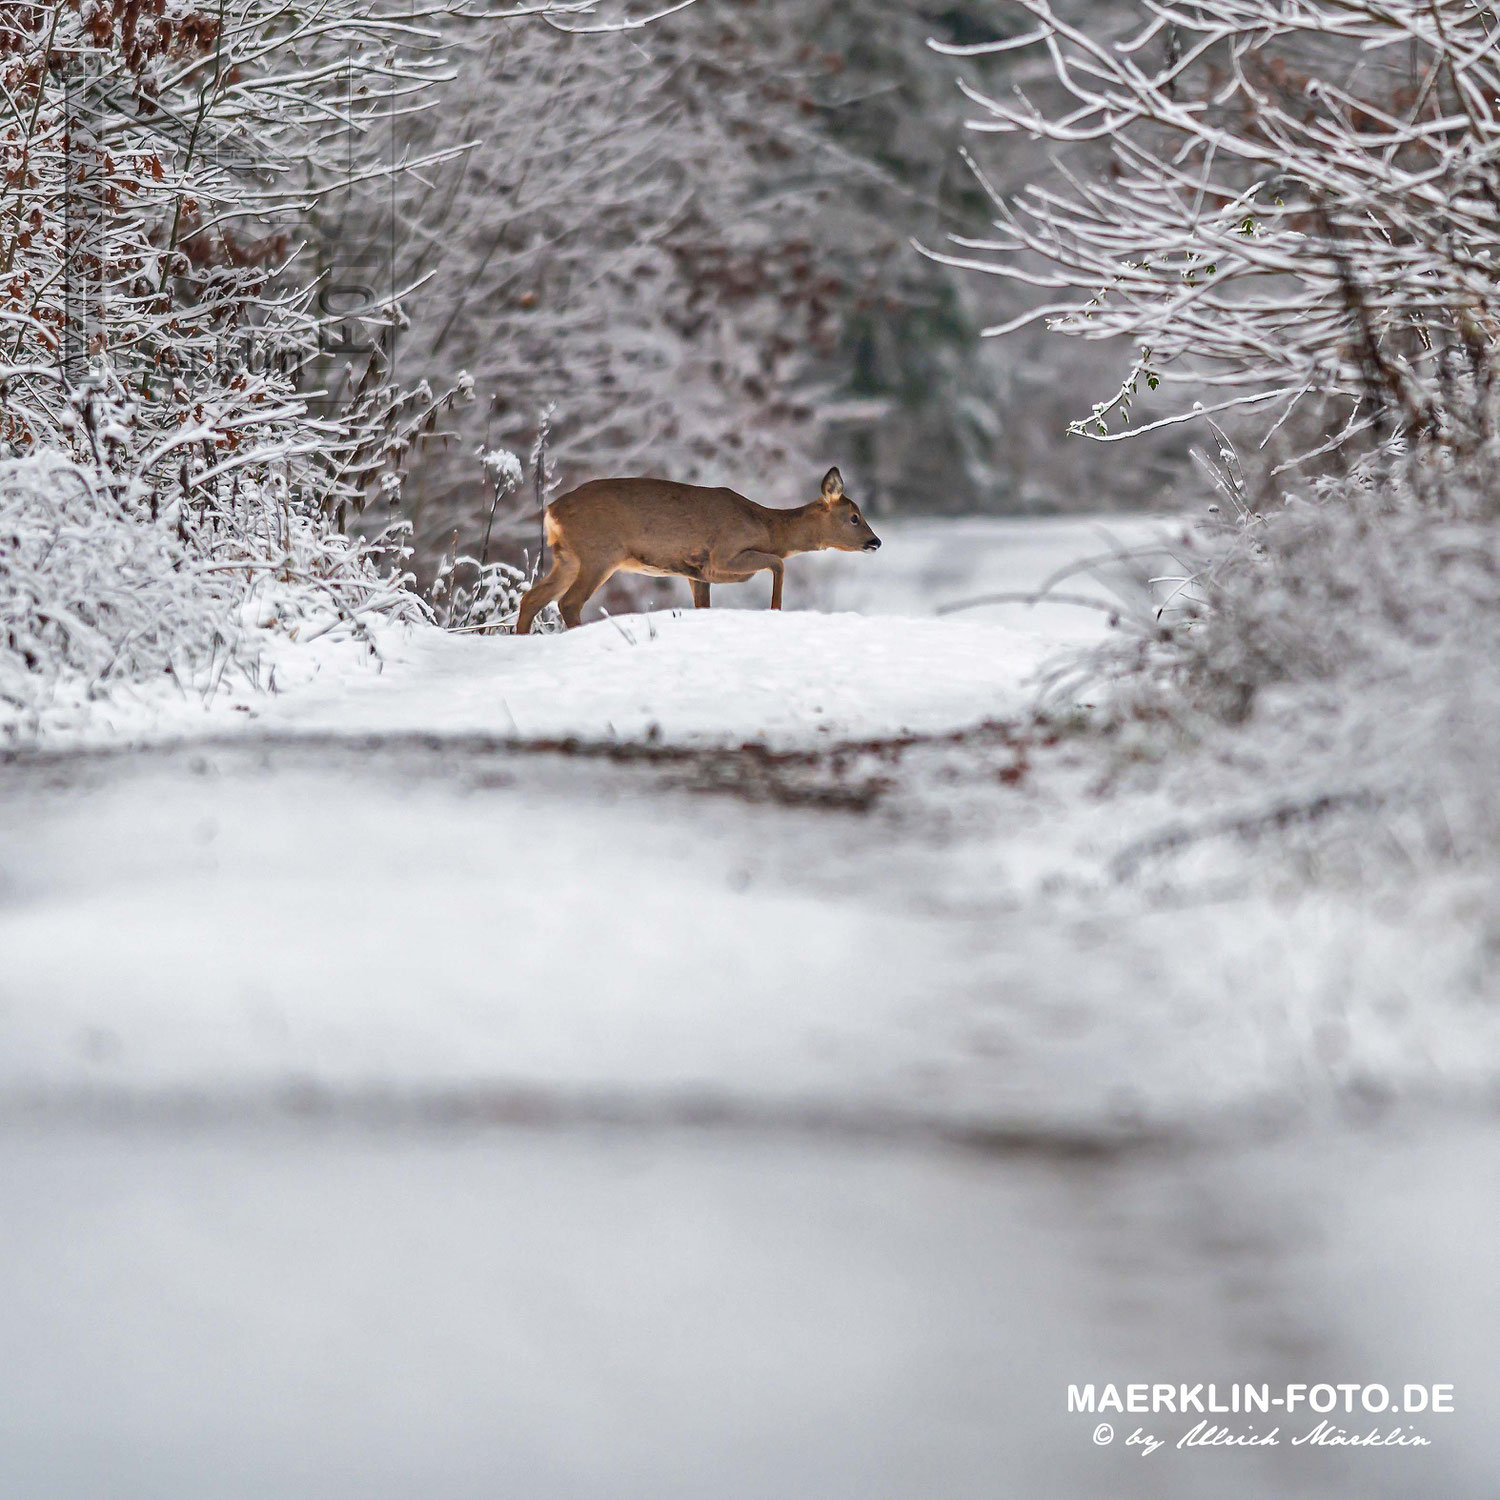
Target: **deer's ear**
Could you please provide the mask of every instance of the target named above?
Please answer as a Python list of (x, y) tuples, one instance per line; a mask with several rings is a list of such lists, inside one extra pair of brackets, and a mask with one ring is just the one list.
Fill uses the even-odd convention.
[(836, 499), (844, 493), (844, 486), (838, 467), (832, 467), (825, 475), (821, 483), (821, 494), (828, 499)]

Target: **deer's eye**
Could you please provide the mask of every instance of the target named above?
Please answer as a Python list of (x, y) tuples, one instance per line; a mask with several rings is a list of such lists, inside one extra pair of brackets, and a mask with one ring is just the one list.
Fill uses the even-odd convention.
[(860, 524), (860, 518), (857, 513), (853, 513), (850, 517), (851, 524), (856, 525)]

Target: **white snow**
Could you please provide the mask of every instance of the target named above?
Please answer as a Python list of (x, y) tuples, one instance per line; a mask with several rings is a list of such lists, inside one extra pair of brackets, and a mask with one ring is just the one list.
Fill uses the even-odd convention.
[[(932, 616), (935, 611), (1002, 594), (1032, 595), (1062, 571), (1069, 573), (1058, 588), (1110, 605), (1131, 594), (1128, 573), (1106, 559), (1145, 546), (1169, 548), (1184, 526), (1180, 519), (1132, 516), (881, 521), (877, 526), (885, 545), (877, 555), (822, 553), (795, 559), (788, 565), (787, 599), (790, 604), (875, 615)], [(1007, 624), (1060, 643), (1088, 639), (1103, 630), (1108, 613), (1077, 604), (1007, 602), (976, 607), (954, 618)], [(754, 583), (742, 589), (715, 591), (715, 605), (747, 596), (759, 601), (760, 591)], [(1096, 559), (1096, 566), (1073, 572), (1079, 563)]]
[[(1493, 1360), (1486, 1336), (1500, 1310), (1490, 1234), (1500, 1199), (1483, 1132), (1388, 1130), (1216, 1152), (1069, 1161), (726, 1131), (197, 1128), (11, 1131), (0, 1159), (7, 1210), (0, 1222), (4, 1489), (29, 1500), (136, 1494), (167, 1500), (318, 1500), (322, 1497), (577, 1500), (828, 1497), (1095, 1500), (1230, 1500), (1423, 1495), (1485, 1500), (1493, 1494)], [(1092, 1442), (1097, 1416), (1065, 1410), (1070, 1382), (1199, 1379), (1454, 1381), (1456, 1413), (1413, 1421), (1435, 1446), (1415, 1452), (1280, 1449), (1153, 1454)], [(1157, 1431), (1173, 1440), (1192, 1424), (1166, 1416)]]
[(1108, 853), (1164, 811), (1126, 798), (1111, 816), (1066, 774), (1032, 788), (943, 782), (939, 767), (881, 813), (861, 817), (672, 791), (650, 767), (614, 768), (568, 758), (536, 764), (398, 745), (380, 754), (223, 746), (86, 771), (85, 791), (32, 781), (0, 805), (0, 1097), (179, 1094), (254, 1104), (306, 1084), (359, 1098), (382, 1092), (415, 1099), (536, 1089), (565, 1108), (605, 1095), (671, 1114), (699, 1099), (754, 1113), (810, 1108), (966, 1122), (1024, 1132), (1209, 1123), (1226, 1110), (1327, 1108), (1346, 1093), (1481, 1090), (1497, 1075), (1500, 1017), (1461, 998), (1474, 939), (1453, 921), (1447, 893), (1394, 914), (1332, 891), (1289, 904), (1255, 893), (1161, 907), (1132, 890), (1097, 889)]
[[(1007, 603), (934, 619), (933, 610), (983, 596), (1032, 593), (1068, 563), (1167, 535), (1166, 522), (1084, 520), (881, 523), (886, 546), (876, 556), (825, 554), (792, 559), (788, 611), (764, 609), (764, 581), (717, 590), (711, 611), (663, 610), (642, 616), (597, 617), (573, 632), (517, 638), (446, 634), (431, 627), (371, 624), (379, 655), (331, 634), (309, 643), (269, 640), (265, 666), (275, 665), (279, 695), (221, 694), (205, 703), (163, 684), (157, 692), (99, 705), (84, 719), (53, 726), (48, 744), (146, 743), (243, 731), (315, 734), (481, 734), (510, 739), (646, 740), (696, 745), (754, 743), (811, 749), (835, 740), (943, 733), (1022, 713), (1035, 699), (1039, 671), (1060, 652), (1104, 631), (1108, 612), (1075, 605)], [(1130, 586), (1099, 577), (1068, 581), (1067, 589), (1110, 603)]]
[(912, 733), (944, 733), (990, 718), (1015, 716), (1027, 706), (1036, 670), (1058, 650), (1055, 639), (1002, 625), (835, 614), (714, 610), (632, 615), (599, 621), (562, 634), (495, 638), (448, 636), (429, 628), (381, 633), (381, 674), (313, 686), (262, 708), (259, 727), (335, 733), (489, 733), (517, 739), (646, 740), (692, 745), (758, 742), (784, 747)]
[[(165, 1496), (323, 1496), (334, 1473), (361, 1495), (699, 1496), (732, 1473), (743, 1496), (1031, 1493), (1253, 1499), (1366, 1490), (1347, 1454), (1145, 1470), (1062, 1413), (1066, 1383), (1094, 1379), (1457, 1379), (1465, 1413), (1423, 1457), (1422, 1491), (1479, 1500), (1490, 1470), (1483, 1239), (1494, 1208), (1472, 1185), (1490, 1143), (1482, 1110), (1420, 1132), (1424, 1103), (1481, 1103), (1500, 1078), (1500, 1015), (1466, 978), (1484, 936), (1465, 923), (1462, 879), (1376, 902), (1337, 885), (1274, 887), (1227, 843), (1204, 843), (1174, 885), (1113, 880), (1112, 855), (1184, 815), (1170, 790), (1101, 789), (1098, 747), (1035, 747), (1019, 780), (1004, 742), (859, 752), (805, 774), (888, 783), (866, 813), (694, 789), (768, 760), (732, 753), (744, 739), (788, 750), (1020, 718), (1047, 660), (1103, 627), (1097, 612), (1006, 607), (935, 619), (931, 607), (971, 592), (1028, 588), (1093, 541), (1091, 524), (966, 524), (958, 552), (926, 528), (893, 528), (879, 558), (808, 559), (824, 611), (657, 613), (524, 641), (382, 631), (378, 664), (331, 639), (284, 651), (279, 697), (202, 707), (143, 700), (91, 725), (95, 749), (54, 747), (0, 765), (0, 1307), (10, 1340), (0, 1411), (5, 1480), (36, 1500), (126, 1489)], [(1418, 1219), (1453, 1224), (1429, 1280), (1408, 1276)], [(610, 759), (610, 739), (704, 751), (698, 760)], [(1385, 1108), (1386, 1134), (1350, 1137), (1327, 1122)], [(937, 1144), (956, 1135), (996, 1148), (970, 1156)], [(566, 738), (591, 754), (524, 748)]]
[[(715, 590), (715, 608), (598, 619), (573, 632), (525, 639), (445, 636), (429, 630), (387, 631), (379, 638), (385, 665), (374, 682), (339, 677), (261, 710), (262, 724), (308, 731), (490, 733), (519, 739), (652, 740), (695, 745), (756, 742), (784, 748), (912, 734), (938, 734), (1024, 713), (1034, 700), (1040, 669), (1065, 649), (1104, 631), (1108, 613), (1075, 604), (994, 604), (937, 619), (932, 610), (998, 594), (1029, 594), (1079, 557), (1098, 556), (1169, 534), (1166, 522), (1085, 520), (881, 523), (886, 546), (876, 556), (824, 553), (790, 561), (789, 610), (782, 614), (765, 609), (766, 581)], [(1068, 582), (1069, 591), (1117, 604), (1120, 595), (1097, 577), (1084, 576)]]
[[(1121, 1124), (1203, 1121), (1229, 1109), (1322, 1107), (1348, 1091), (1483, 1088), (1496, 1074), (1500, 1026), (1488, 1009), (1422, 1002), (1426, 984), (1460, 995), (1473, 944), (1445, 890), (1392, 915), (1332, 889), (1286, 904), (1250, 882), (1232, 850), (1210, 851), (1196, 875), (1214, 900), (1180, 888), (1161, 901), (1109, 878), (1112, 854), (1178, 815), (1164, 794), (1095, 795), (1096, 756), (1057, 750), (1014, 787), (964, 749), (854, 771), (895, 785), (869, 818), (700, 797), (677, 788), (691, 768), (616, 767), (593, 758), (506, 756), (510, 741), (800, 749), (1023, 718), (1039, 667), (1098, 621), (1027, 632), (1019, 606), (1002, 620), (730, 610), (635, 616), (525, 640), (386, 630), (379, 671), (322, 648), (318, 677), (246, 713), (198, 714), (215, 739), (132, 761), (80, 762), (56, 793), (36, 774), (0, 805), (0, 1094), (173, 1091), (265, 1099), (299, 1083), (362, 1094), (541, 1089), (563, 1100), (612, 1094), (673, 1110), (700, 1096), (737, 1109), (827, 1108), (980, 1122), (990, 1128), (1113, 1130)], [(1046, 546), (1013, 547), (1015, 528), (969, 524), (964, 570), (935, 594), (1052, 567), (1085, 528), (1060, 522)], [(893, 543), (888, 577), (910, 603), (936, 560), (919, 529)], [(858, 557), (830, 580), (834, 594), (866, 576)]]

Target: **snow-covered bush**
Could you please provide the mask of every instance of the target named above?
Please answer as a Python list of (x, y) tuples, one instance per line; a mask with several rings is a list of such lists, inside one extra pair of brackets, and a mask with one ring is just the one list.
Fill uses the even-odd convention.
[(995, 234), (959, 245), (952, 258), (1044, 292), (1010, 327), (1038, 320), (1074, 338), (1127, 340), (1135, 352), (1114, 393), (1106, 392), (1076, 430), (1112, 441), (1131, 420), (1131, 402), (1144, 388), (1181, 381), (1213, 407), (1257, 407), (1274, 425), (1303, 403), (1331, 402), (1316, 415), (1318, 448), (1334, 447), (1360, 433), (1446, 436), (1467, 427), (1491, 381), (1489, 354), (1500, 318), (1500, 111), (1500, 69), (1490, 12), (1460, 0), (1389, 4), (1376, 0), (1205, 0), (1188, 8), (1147, 3), (1122, 30), (1112, 13), (1075, 18), (1048, 0), (1018, 0), (1027, 29), (1002, 41), (943, 49), (960, 55), (1036, 49), (1032, 79), (1007, 97), (970, 87), (975, 130), (1045, 140), (1067, 155), (1067, 170), (1011, 193), (994, 192)]
[[(1411, 867), (1425, 858), (1500, 860), (1500, 801), (1491, 767), (1500, 721), (1500, 482), (1496, 482), (1500, 208), (1500, 78), (1490, 14), (1455, 0), (1405, 4), (1206, 0), (1187, 9), (1150, 3), (1126, 25), (1065, 12), (1048, 0), (1020, 0), (1028, 28), (971, 52), (1038, 50), (1034, 80), (1006, 97), (969, 88), (979, 130), (1046, 140), (1062, 154), (1062, 171), (1010, 193), (994, 192), (996, 234), (949, 257), (1044, 293), (1012, 326), (1040, 320), (1067, 337), (1130, 340), (1134, 358), (1076, 430), (1106, 442), (1134, 435), (1131, 404), (1141, 391), (1180, 381), (1202, 399), (1162, 421), (1201, 421), (1217, 408), (1263, 410), (1281, 453), (1236, 446), (1211, 420), (1218, 505), (1209, 524), (1183, 538), (1181, 576), (1151, 579), (1155, 608), (1120, 612), (1121, 630), (1078, 669), (1095, 681), (1127, 766), (1148, 758), (1199, 798), (1199, 830), (1314, 830), (1304, 844), (1326, 868), (1332, 852), (1360, 874)], [(1173, 743), (1202, 751), (1181, 760), (1163, 753)]]
[(444, 558), (437, 569), (430, 591), (435, 618), (443, 628), (455, 631), (494, 633), (513, 630), (521, 600), (531, 581), (521, 570), (505, 562), (487, 562), (454, 552)]
[(0, 437), (12, 453), (77, 446), (70, 393), (94, 376), (116, 384), (132, 403), (136, 473), (152, 490), (201, 489), (210, 479), (182, 475), (187, 450), (210, 457), (209, 471), (249, 473), (275, 463), (300, 500), (312, 495), (326, 509), (359, 505), (380, 493), (382, 474), (396, 470), (390, 453), (369, 453), (392, 402), (378, 368), (365, 371), (361, 399), (342, 412), (313, 414), (298, 386), (302, 369), (319, 351), (321, 315), (313, 302), (313, 264), (297, 247), (309, 205), (349, 179), (395, 172), (374, 132), (398, 97), (417, 96), (443, 76), (415, 28), (392, 25), (371, 0), (333, 0), (291, 12), (272, 0), (243, 0), (228, 9), (175, 0), (109, 0), (81, 5), (59, 2), (8, 7), (0, 27), (0, 73), (8, 105), (0, 135), (8, 190), (0, 200), (0, 256), (7, 334), (0, 361), (4, 398)]
[(335, 404), (308, 388), (328, 319), (315, 302), (316, 264), (298, 246), (310, 206), (330, 191), (411, 165), (388, 162), (377, 130), (395, 107), (417, 108), (443, 74), (421, 25), (390, 18), (375, 0), (330, 0), (293, 10), (268, 0), (202, 7), (191, 0), (55, 0), (5, 8), (0, 18), (0, 160), (5, 172), (0, 207), (0, 437), (6, 528), (0, 559), (7, 702), (30, 713), (59, 694), (88, 698), (127, 678), (176, 672), (183, 681), (217, 680), (254, 653), (235, 644), (244, 625), (294, 624), (326, 613), (355, 627), (371, 610), (420, 610), (401, 585), (405, 546), (390, 531), (369, 546), (339, 534), (344, 518), (378, 497), (393, 511), (410, 442), (453, 397), (397, 391), (376, 352)]
[(242, 582), (229, 571), (208, 572), (198, 567), (177, 534), (173, 518), (144, 516), (112, 490), (101, 470), (91, 470), (56, 453), (44, 451), (26, 458), (0, 461), (0, 722), (24, 723), (52, 701), (60, 686), (90, 695), (107, 688), (113, 680), (181, 671), (192, 677), (221, 650), (229, 663)]
[[(0, 739), (33, 734), (44, 724), (77, 720), (92, 702), (122, 685), (168, 678), (179, 691), (206, 698), (225, 686), (274, 687), (274, 671), (260, 663), (268, 629), (308, 640), (340, 629), (364, 638), (369, 617), (417, 619), (424, 608), (406, 586), (404, 528), (395, 528), (369, 543), (329, 533), (324, 517), (291, 506), (282, 483), (237, 478), (230, 510), (193, 506), (174, 496), (164, 506), (138, 475), (43, 448), (25, 457), (0, 460)], [(95, 396), (77, 403), (80, 426), (93, 428), (113, 448), (98, 408), (111, 409), (115, 438), (128, 436), (120, 406)]]
[[(1221, 501), (1205, 524), (1182, 538), (1180, 577), (1156, 580), (1160, 609), (1122, 622), (1112, 639), (1073, 666), (1101, 705), (1101, 721), (1132, 764), (1143, 757), (1182, 784), (1184, 814), (1203, 832), (1257, 837), (1272, 834), (1319, 871), (1383, 878), (1438, 864), (1500, 864), (1500, 787), (1492, 768), (1500, 730), (1500, 490), (1493, 453), (1451, 461), (1431, 450), (1370, 460), (1339, 476), (1256, 501), (1227, 442), (1216, 461)], [(1162, 844), (1192, 843), (1179, 832)]]
[[(498, 516), (502, 533), (512, 528), (527, 502), (516, 499), (525, 479), (520, 459), (507, 448), (479, 449), (478, 462), (491, 487), (491, 501), (478, 557), (459, 553), (459, 532), (455, 529), (449, 551), (438, 564), (427, 592), (435, 621), (445, 629), (462, 632), (493, 633), (513, 630), (522, 597), (534, 578), (541, 556), (540, 540), (530, 559), (531, 573), (504, 561), (489, 560)], [(545, 490), (548, 467), (546, 447), (547, 418), (545, 414), (531, 461), (539, 492)], [(558, 617), (550, 606), (546, 616), (549, 624)], [(535, 528), (535, 507), (529, 512), (529, 524)]]

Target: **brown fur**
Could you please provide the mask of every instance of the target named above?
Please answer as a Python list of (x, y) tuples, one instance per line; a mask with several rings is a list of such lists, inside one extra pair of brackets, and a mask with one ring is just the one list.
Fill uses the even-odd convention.
[(544, 530), (555, 555), (551, 569), (523, 597), (516, 628), (518, 634), (528, 634), (539, 610), (556, 599), (566, 627), (577, 626), (584, 603), (617, 570), (690, 579), (696, 608), (708, 608), (711, 584), (744, 581), (763, 569), (773, 576), (772, 608), (781, 609), (784, 558), (796, 553), (827, 549), (873, 551), (881, 545), (852, 500), (844, 496), (842, 480), (836, 467), (825, 475), (818, 500), (788, 511), (765, 507), (725, 488), (707, 488), (645, 477), (590, 481), (556, 500), (547, 509)]

